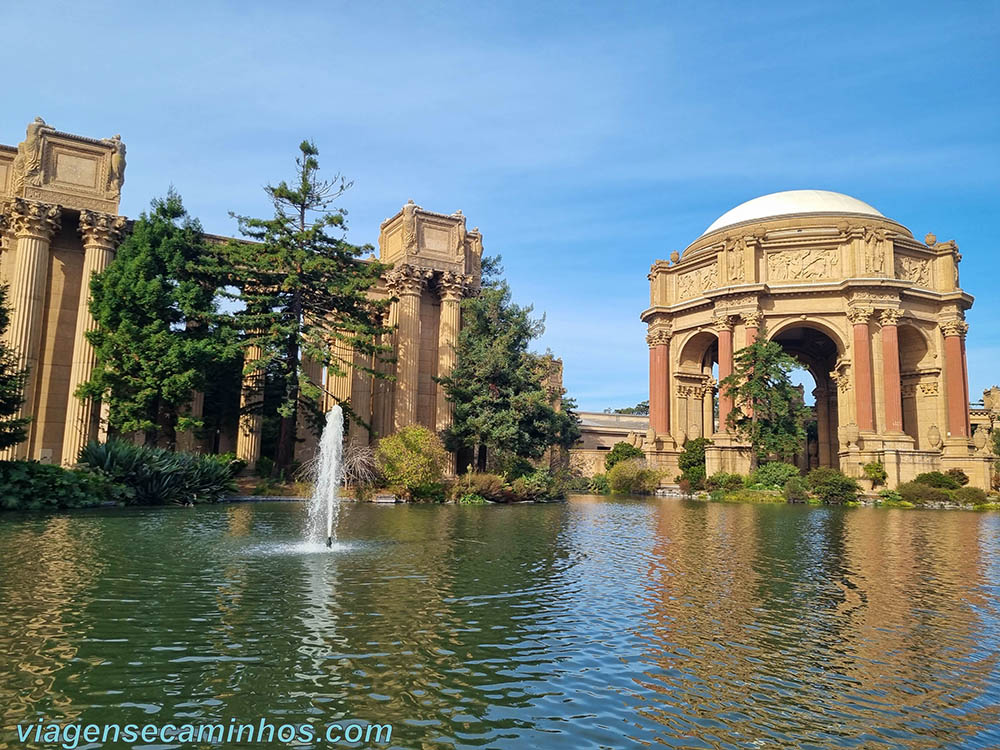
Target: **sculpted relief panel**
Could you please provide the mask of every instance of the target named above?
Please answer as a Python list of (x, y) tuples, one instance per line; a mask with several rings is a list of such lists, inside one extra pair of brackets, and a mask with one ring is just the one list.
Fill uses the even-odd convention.
[(900, 255), (895, 257), (895, 274), (896, 278), (909, 281), (918, 286), (926, 287), (930, 287), (930, 260)]
[(678, 299), (682, 300), (694, 297), (705, 291), (719, 286), (718, 265), (714, 264), (684, 273), (678, 277)]
[(778, 281), (821, 279), (837, 278), (840, 259), (839, 250), (832, 248), (822, 249), (815, 248), (811, 249), (789, 250), (768, 253), (767, 258), (768, 281)]

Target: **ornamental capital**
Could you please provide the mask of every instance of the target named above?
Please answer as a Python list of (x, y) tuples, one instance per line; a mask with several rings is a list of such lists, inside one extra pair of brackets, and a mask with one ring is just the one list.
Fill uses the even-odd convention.
[(59, 228), (61, 212), (58, 206), (53, 205), (22, 198), (13, 198), (4, 205), (3, 210), (8, 216), (8, 224), (16, 237), (36, 237), (48, 242)]
[(397, 295), (418, 296), (433, 274), (430, 270), (407, 264), (400, 264), (387, 274), (386, 281), (391, 292)]
[(712, 322), (712, 327), (718, 332), (727, 330), (731, 331), (733, 329), (735, 322), (735, 316), (729, 313), (721, 312), (715, 315)]
[(113, 248), (117, 245), (126, 226), (127, 221), (125, 217), (105, 213), (86, 210), (80, 212), (79, 229), (85, 246), (94, 245), (99, 245)]
[(882, 326), (897, 326), (899, 321), (903, 316), (903, 311), (896, 308), (881, 310), (879, 319)]
[(848, 308), (847, 312), (847, 316), (851, 323), (855, 325), (860, 325), (867, 324), (874, 314), (874, 308), (863, 306), (853, 306)]
[(742, 314), (742, 318), (745, 326), (753, 328), (759, 328), (763, 320), (763, 312), (760, 310), (752, 310), (754, 311), (749, 311)]
[(669, 324), (654, 327), (650, 329), (646, 337), (647, 344), (651, 348), (668, 345), (672, 337), (672, 326)]
[(969, 328), (968, 324), (963, 320), (948, 320), (940, 323), (940, 329), (945, 337), (956, 336), (964, 337), (967, 333)]
[(441, 274), (438, 285), (439, 294), (442, 301), (460, 301), (466, 292), (469, 286), (469, 278), (462, 274), (458, 274), (451, 271), (447, 271)]

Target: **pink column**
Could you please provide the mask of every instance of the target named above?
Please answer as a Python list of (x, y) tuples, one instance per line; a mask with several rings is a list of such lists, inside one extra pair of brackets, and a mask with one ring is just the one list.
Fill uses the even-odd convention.
[(882, 327), (881, 332), (884, 380), (885, 416), (886, 430), (891, 433), (903, 431), (900, 368), (897, 322), (903, 313), (897, 309), (888, 309), (881, 313), (880, 320)]
[(940, 325), (944, 338), (946, 379), (947, 383), (947, 399), (948, 427), (951, 437), (969, 438), (968, 421), (968, 403), (964, 355), (964, 338), (969, 326), (962, 320), (945, 321)]
[[(733, 372), (733, 328), (732, 319), (728, 316), (721, 316), (716, 318), (715, 324), (718, 336), (719, 384)], [(727, 431), (727, 418), (733, 407), (733, 399), (725, 394), (720, 384), (719, 399), (719, 432)]]
[(650, 348), (649, 403), (650, 417), (650, 427), (657, 436), (669, 433), (670, 415), (668, 382), (669, 384), (669, 344), (670, 334), (668, 330), (660, 329), (649, 333), (646, 338)]
[(855, 392), (858, 429), (870, 432), (874, 430), (873, 406), (873, 382), (871, 364), (871, 350), (868, 322), (873, 312), (871, 308), (853, 308), (848, 310), (848, 316), (853, 325)]

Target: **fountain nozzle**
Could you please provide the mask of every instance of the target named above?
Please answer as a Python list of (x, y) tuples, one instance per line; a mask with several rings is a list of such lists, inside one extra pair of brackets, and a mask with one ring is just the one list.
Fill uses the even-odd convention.
[(326, 547), (328, 548), (332, 548), (332, 536), (328, 536), (326, 542)]

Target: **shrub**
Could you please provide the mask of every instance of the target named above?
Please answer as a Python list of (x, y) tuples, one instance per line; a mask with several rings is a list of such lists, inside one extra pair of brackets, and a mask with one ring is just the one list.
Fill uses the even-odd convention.
[(929, 487), (943, 489), (958, 489), (961, 485), (957, 479), (941, 472), (935, 471), (920, 474), (915, 478), (914, 482)]
[(879, 496), (883, 502), (890, 503), (898, 503), (904, 501), (902, 496), (897, 490), (885, 489), (879, 492)]
[(705, 438), (687, 439), (682, 452), (678, 458), (678, 464), (681, 472), (676, 481), (686, 480), (692, 489), (702, 489), (706, 477), (705, 456), (706, 447), (712, 444), (712, 440)]
[(515, 480), (510, 486), (516, 500), (524, 501), (553, 500), (564, 498), (566, 494), (566, 482), (562, 474), (555, 474), (546, 468), (538, 468), (533, 473)]
[(81, 452), (79, 463), (105, 475), (112, 481), (124, 488), (123, 496), (127, 503), (139, 505), (184, 504), (218, 501), (223, 495), (235, 491), (233, 480), (235, 464), (225, 456), (201, 455), (171, 451), (153, 447), (137, 445), (119, 440), (111, 440), (105, 443), (91, 442)]
[(799, 475), (788, 478), (783, 488), (783, 494), (787, 502), (792, 503), (805, 503), (809, 498), (808, 486), (805, 479)]
[(611, 490), (607, 475), (603, 474), (598, 474), (591, 477), (589, 484), (589, 491), (594, 494), (603, 495), (610, 494)]
[(951, 503), (953, 499), (952, 495), (947, 491), (943, 489), (934, 487), (914, 481), (902, 484), (898, 486), (897, 490), (903, 501), (916, 505), (923, 505), (941, 503)]
[(743, 503), (772, 503), (785, 502), (781, 494), (773, 491), (765, 491), (749, 489), (743, 489), (735, 492), (725, 493), (721, 498), (724, 502)]
[(461, 496), (468, 494), (478, 495), (490, 502), (509, 502), (511, 498), (511, 489), (503, 477), (495, 474), (474, 472), (470, 472), (458, 478), (451, 489), (452, 497), (460, 500)]
[(628, 494), (649, 494), (656, 490), (659, 483), (660, 476), (659, 472), (647, 468), (643, 460), (636, 459), (630, 459), (617, 464), (606, 474), (612, 492)]
[(623, 441), (615, 444), (605, 458), (605, 467), (608, 472), (618, 463), (624, 460), (644, 457), (642, 450), (633, 445)]
[(379, 440), (376, 452), (376, 461), (379, 471), (389, 484), (401, 486), (412, 499), (436, 499), (443, 496), (443, 475), (448, 453), (439, 437), (424, 426), (412, 425)]
[(969, 483), (970, 479), (964, 471), (958, 468), (953, 468), (944, 473), (948, 476), (955, 480), (960, 486), (964, 487)]
[(590, 492), (591, 479), (586, 477), (570, 474), (566, 474), (562, 479), (565, 491), (574, 494), (585, 494)]
[(865, 477), (871, 481), (873, 488), (884, 484), (888, 477), (887, 471), (882, 463), (878, 461), (867, 463), (862, 467)]
[(758, 466), (750, 475), (747, 484), (753, 487), (776, 489), (782, 489), (791, 477), (801, 476), (798, 468), (791, 464), (773, 461)]
[(848, 477), (838, 470), (827, 467), (819, 467), (812, 470), (807, 477), (807, 484), (816, 496), (825, 503), (833, 504), (855, 502), (860, 491), (860, 487), (855, 479)]
[(65, 469), (58, 466), (30, 461), (0, 461), (0, 508), (8, 510), (27, 510), (60, 509), (91, 507), (106, 503), (124, 500), (125, 495), (122, 488), (114, 484), (108, 477), (87, 469)]
[(987, 502), (987, 496), (984, 490), (977, 488), (964, 486), (954, 491), (954, 497), (957, 502), (963, 505), (979, 505)]
[(708, 490), (714, 490), (735, 491), (744, 488), (744, 478), (738, 474), (722, 472), (718, 472), (707, 479), (705, 485)]
[(458, 498), (457, 503), (464, 505), (483, 505), (488, 503), (487, 499), (478, 494), (469, 492), (462, 495)]

